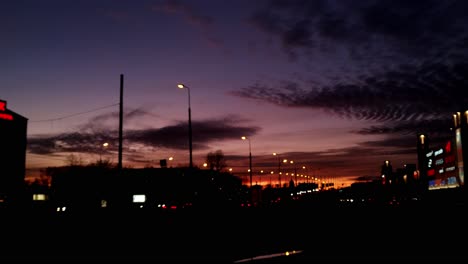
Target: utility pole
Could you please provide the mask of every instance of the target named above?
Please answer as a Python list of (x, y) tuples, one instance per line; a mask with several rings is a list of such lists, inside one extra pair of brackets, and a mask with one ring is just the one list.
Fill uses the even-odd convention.
[(118, 158), (118, 168), (119, 174), (121, 174), (122, 168), (122, 158), (123, 130), (123, 83), (124, 77), (122, 73), (120, 76), (120, 98), (119, 109), (120, 107), (119, 114), (119, 139)]

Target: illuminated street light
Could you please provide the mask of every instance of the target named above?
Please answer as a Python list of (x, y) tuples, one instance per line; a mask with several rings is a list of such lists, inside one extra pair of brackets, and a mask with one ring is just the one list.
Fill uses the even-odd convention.
[(278, 176), (279, 186), (281, 189), (281, 162), (280, 155), (277, 153), (273, 153), (273, 155), (278, 157)]
[(100, 151), (99, 158), (99, 162), (102, 163), (102, 153), (109, 145), (110, 144), (106, 142), (102, 144), (102, 147)]
[(190, 162), (189, 160), (189, 165), (190, 171), (193, 167), (192, 154), (192, 134), (191, 115), (190, 96), (190, 91), (189, 87), (183, 84), (178, 84), (177, 87), (181, 89), (187, 89), (188, 93), (188, 120), (189, 138), (189, 156)]
[(249, 167), (250, 183), (250, 187), (252, 187), (252, 162), (251, 147), (251, 143), (250, 138), (248, 138), (244, 136), (242, 136), (241, 139), (244, 140), (248, 140), (249, 144)]
[[(293, 160), (290, 160), (290, 164), (294, 164), (294, 169), (295, 183), (296, 188), (297, 186), (297, 170), (296, 165)], [(291, 179), (292, 181), (292, 176)]]
[(168, 158), (169, 161), (171, 165), (169, 167), (173, 168), (172, 167), (172, 162), (174, 159), (172, 156)]

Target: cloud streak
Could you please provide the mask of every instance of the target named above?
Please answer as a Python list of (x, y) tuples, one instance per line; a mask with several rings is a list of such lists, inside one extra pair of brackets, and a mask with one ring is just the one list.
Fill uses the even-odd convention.
[[(109, 151), (117, 151), (118, 142), (118, 131), (102, 128), (96, 128), (95, 125), (89, 126), (90, 122), (79, 131), (81, 132), (65, 133), (57, 135), (36, 136), (28, 138), (28, 152), (35, 154), (50, 154), (60, 152), (71, 152), (98, 153), (102, 152), (101, 144), (104, 142), (112, 142)], [(257, 127), (239, 125), (239, 121), (244, 120), (234, 116), (227, 116), (222, 118), (192, 121), (193, 139), (193, 149), (198, 150), (209, 149), (209, 144), (217, 141), (237, 139), (244, 135), (255, 135), (261, 129)], [(175, 149), (188, 149), (188, 143), (187, 137), (188, 133), (188, 127), (186, 122), (177, 122), (174, 124), (159, 128), (151, 128), (136, 130), (124, 130), (124, 136), (125, 144), (127, 147), (126, 151), (132, 152), (132, 145), (137, 145), (142, 149), (162, 148)], [(92, 119), (106, 120), (114, 118), (113, 114), (105, 114)]]
[[(311, 66), (320, 57), (333, 62), (334, 69), (315, 65), (312, 73), (308, 76), (274, 82), (261, 80), (251, 85), (232, 92), (235, 96), (263, 101), (286, 107), (303, 107), (323, 110), (341, 117), (388, 123), (411, 121), (426, 125), (428, 120), (440, 121), (451, 117), (454, 112), (462, 110), (468, 105), (468, 71), (466, 42), (468, 38), (468, 17), (461, 12), (468, 6), (467, 1), (378, 1), (366, 0), (357, 2), (343, 1), (278, 1), (272, 0), (252, 14), (250, 22), (268, 34), (278, 39), (287, 54), (299, 55)], [(317, 76), (323, 77), (322, 81), (317, 81)]]
[(306, 1), (300, 0), (282, 1), (272, 0), (254, 12), (249, 20), (251, 24), (278, 39), (287, 54), (297, 58), (301, 54), (312, 54), (317, 51), (335, 51), (344, 44), (355, 59), (376, 57), (381, 58), (391, 56), (401, 58), (409, 53), (412, 57), (416, 54), (421, 57), (437, 54), (440, 47), (452, 46), (456, 43), (461, 43), (466, 36), (467, 16), (460, 10), (466, 10), (468, 3), (464, 1), (385, 1), (364, 0), (359, 2), (351, 1)]
[(355, 82), (350, 84), (340, 83), (333, 86), (309, 87), (293, 81), (285, 82), (274, 87), (258, 83), (231, 93), (237, 96), (264, 101), (283, 106), (292, 107), (306, 107), (324, 110), (342, 117), (381, 122), (410, 121), (449, 117), (453, 113), (462, 109), (468, 105), (468, 92), (465, 88), (468, 84), (468, 64), (454, 64), (456, 65), (428, 64), (424, 65), (419, 68), (402, 66), (399, 70), (380, 75), (370, 77), (364, 76)]

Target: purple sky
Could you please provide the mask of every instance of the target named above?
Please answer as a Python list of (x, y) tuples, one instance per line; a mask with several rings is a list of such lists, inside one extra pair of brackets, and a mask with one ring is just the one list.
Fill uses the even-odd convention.
[[(120, 74), (124, 74), (124, 143), (123, 165), (132, 167), (159, 166), (159, 159), (174, 157), (173, 166), (188, 165), (187, 111), (189, 94), (175, 86), (181, 82), (190, 87), (192, 117), (194, 166), (201, 166), (209, 152), (222, 150), (235, 174), (248, 175), (248, 145), (240, 136), (248, 136), (251, 140), (254, 172), (277, 170), (277, 160), (271, 153), (280, 153), (283, 158), (294, 160), (298, 167), (306, 166), (308, 174), (315, 173), (349, 183), (362, 176), (378, 176), (384, 160), (390, 160), (395, 169), (416, 161), (416, 135), (420, 132), (427, 133), (434, 143), (449, 136), (452, 114), (468, 107), (467, 85), (468, 1), (308, 1), (298, 0), (280, 1), (119, 1), (115, 0), (85, 1), (15, 1), (3, 1), (0, 10), (1, 99), (7, 101), (10, 109), (28, 118), (27, 177), (39, 168), (66, 165), (68, 157), (73, 154), (87, 163), (96, 161), (101, 156), (117, 163), (118, 111)], [(109, 142), (110, 146), (103, 150), (102, 142)]]

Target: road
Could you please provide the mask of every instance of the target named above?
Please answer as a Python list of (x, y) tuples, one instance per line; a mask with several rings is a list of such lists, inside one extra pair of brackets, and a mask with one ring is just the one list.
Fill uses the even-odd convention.
[(50, 260), (67, 261), (134, 261), (145, 260), (182, 262), (211, 261), (229, 263), (256, 256), (289, 251), (304, 251), (288, 260), (340, 261), (363, 260), (381, 261), (390, 260), (398, 261), (429, 260), (449, 261), (454, 260), (467, 260), (467, 220), (465, 206), (438, 206), (378, 207), (324, 207), (302, 206), (283, 208), (264, 208), (232, 209), (211, 208), (154, 212), (143, 211), (89, 212), (62, 213), (56, 212), (2, 212), (1, 258), (8, 260), (29, 261), (33, 262)]

